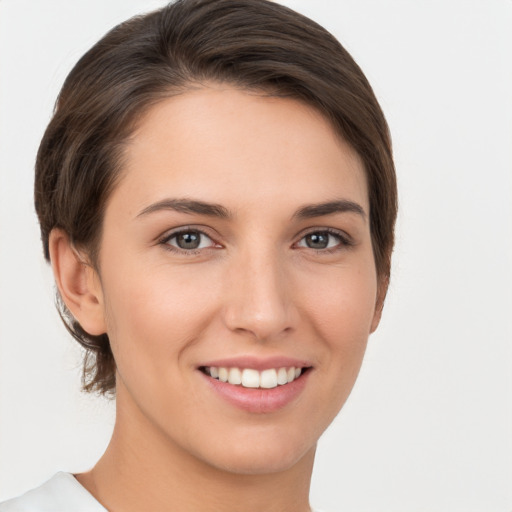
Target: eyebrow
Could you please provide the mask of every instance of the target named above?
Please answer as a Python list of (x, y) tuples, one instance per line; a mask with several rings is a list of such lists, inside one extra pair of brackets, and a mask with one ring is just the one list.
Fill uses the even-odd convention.
[[(137, 218), (155, 212), (166, 210), (171, 210), (183, 213), (196, 214), (225, 219), (229, 219), (233, 217), (232, 213), (228, 209), (221, 205), (197, 200), (187, 199), (179, 199), (167, 198), (152, 204), (143, 209), (137, 216)], [(357, 214), (366, 220), (366, 214), (362, 206), (355, 202), (343, 199), (326, 202), (306, 205), (297, 210), (291, 217), (297, 219), (307, 219), (335, 214), (348, 212)]]
[(307, 219), (340, 213), (350, 212), (351, 213), (356, 213), (366, 220), (366, 213), (362, 206), (355, 202), (349, 200), (342, 199), (321, 203), (307, 205), (299, 209), (293, 216), (294, 218), (303, 219)]
[(196, 200), (186, 199), (165, 199), (150, 205), (142, 210), (136, 217), (140, 217), (155, 212), (165, 210), (172, 210), (184, 213), (197, 214), (226, 219), (232, 217), (230, 211), (221, 205)]

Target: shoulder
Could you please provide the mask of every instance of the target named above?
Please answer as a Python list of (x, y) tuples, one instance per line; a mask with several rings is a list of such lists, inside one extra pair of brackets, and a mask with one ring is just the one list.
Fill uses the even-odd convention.
[(60, 472), (45, 483), (35, 489), (31, 490), (19, 497), (0, 503), (0, 512), (66, 512), (70, 511), (79, 512), (106, 512), (106, 509), (98, 503), (92, 495), (83, 487), (78, 482), (71, 473)]
[[(71, 473), (60, 472), (40, 486), (23, 494), (22, 496), (0, 503), (0, 512), (108, 512), (84, 487), (82, 487)], [(312, 508), (311, 512), (324, 512), (320, 510)]]

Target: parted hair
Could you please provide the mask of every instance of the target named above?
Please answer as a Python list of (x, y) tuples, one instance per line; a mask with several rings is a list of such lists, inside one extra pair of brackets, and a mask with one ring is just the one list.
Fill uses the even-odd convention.
[[(311, 105), (327, 118), (340, 136), (351, 145), (361, 158), (366, 172), (370, 209), (370, 227), (376, 270), (381, 281), (388, 282), (397, 210), (397, 188), (388, 126), (371, 87), (360, 68), (335, 37), (315, 22), (288, 8), (267, 0), (178, 0), (159, 10), (129, 19), (112, 29), (81, 58), (67, 77), (57, 100), (53, 116), (42, 139), (37, 156), (35, 174), (35, 205), (40, 224), (45, 258), (49, 261), (49, 235), (53, 228), (65, 230), (73, 245), (87, 254), (90, 263), (97, 268), (105, 206), (123, 167), (123, 146), (148, 108), (165, 98), (209, 82), (219, 82), (276, 96), (293, 98)], [(115, 392), (115, 364), (107, 333), (97, 336), (88, 334), (72, 316), (57, 293), (57, 306), (67, 329), (84, 348), (83, 387), (85, 391), (97, 391), (106, 394)]]

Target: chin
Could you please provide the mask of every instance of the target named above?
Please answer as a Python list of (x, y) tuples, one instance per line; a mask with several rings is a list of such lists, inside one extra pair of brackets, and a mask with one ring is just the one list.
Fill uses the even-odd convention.
[(219, 448), (202, 459), (211, 465), (223, 471), (235, 474), (246, 475), (260, 475), (284, 472), (303, 462), (313, 461), (316, 448), (316, 440), (312, 443), (306, 443), (304, 437), (289, 435), (289, 432), (283, 432), (278, 436), (272, 438), (256, 435), (250, 440), (234, 440), (226, 444), (218, 445)]

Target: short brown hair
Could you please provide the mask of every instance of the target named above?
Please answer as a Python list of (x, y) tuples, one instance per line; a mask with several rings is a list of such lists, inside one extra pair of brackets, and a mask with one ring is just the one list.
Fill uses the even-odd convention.
[[(179, 0), (157, 11), (130, 19), (111, 30), (80, 59), (68, 76), (59, 95), (54, 114), (41, 142), (36, 161), (35, 204), (40, 223), (45, 257), (49, 260), (49, 233), (56, 227), (63, 229), (75, 245), (86, 250), (92, 263), (96, 265), (105, 206), (122, 166), (123, 144), (134, 130), (142, 114), (153, 104), (197, 84), (208, 82), (226, 82), (239, 87), (297, 99), (307, 103), (322, 113), (361, 157), (367, 174), (370, 208), (370, 226), (376, 269), (380, 279), (389, 279), (397, 205), (396, 181), (388, 126), (372, 90), (362, 71), (338, 41), (320, 25), (288, 8), (267, 0)], [(104, 393), (115, 391), (115, 365), (107, 334), (93, 336), (84, 331), (58, 298), (60, 313), (69, 331), (86, 349), (82, 386), (88, 391), (96, 390)]]

